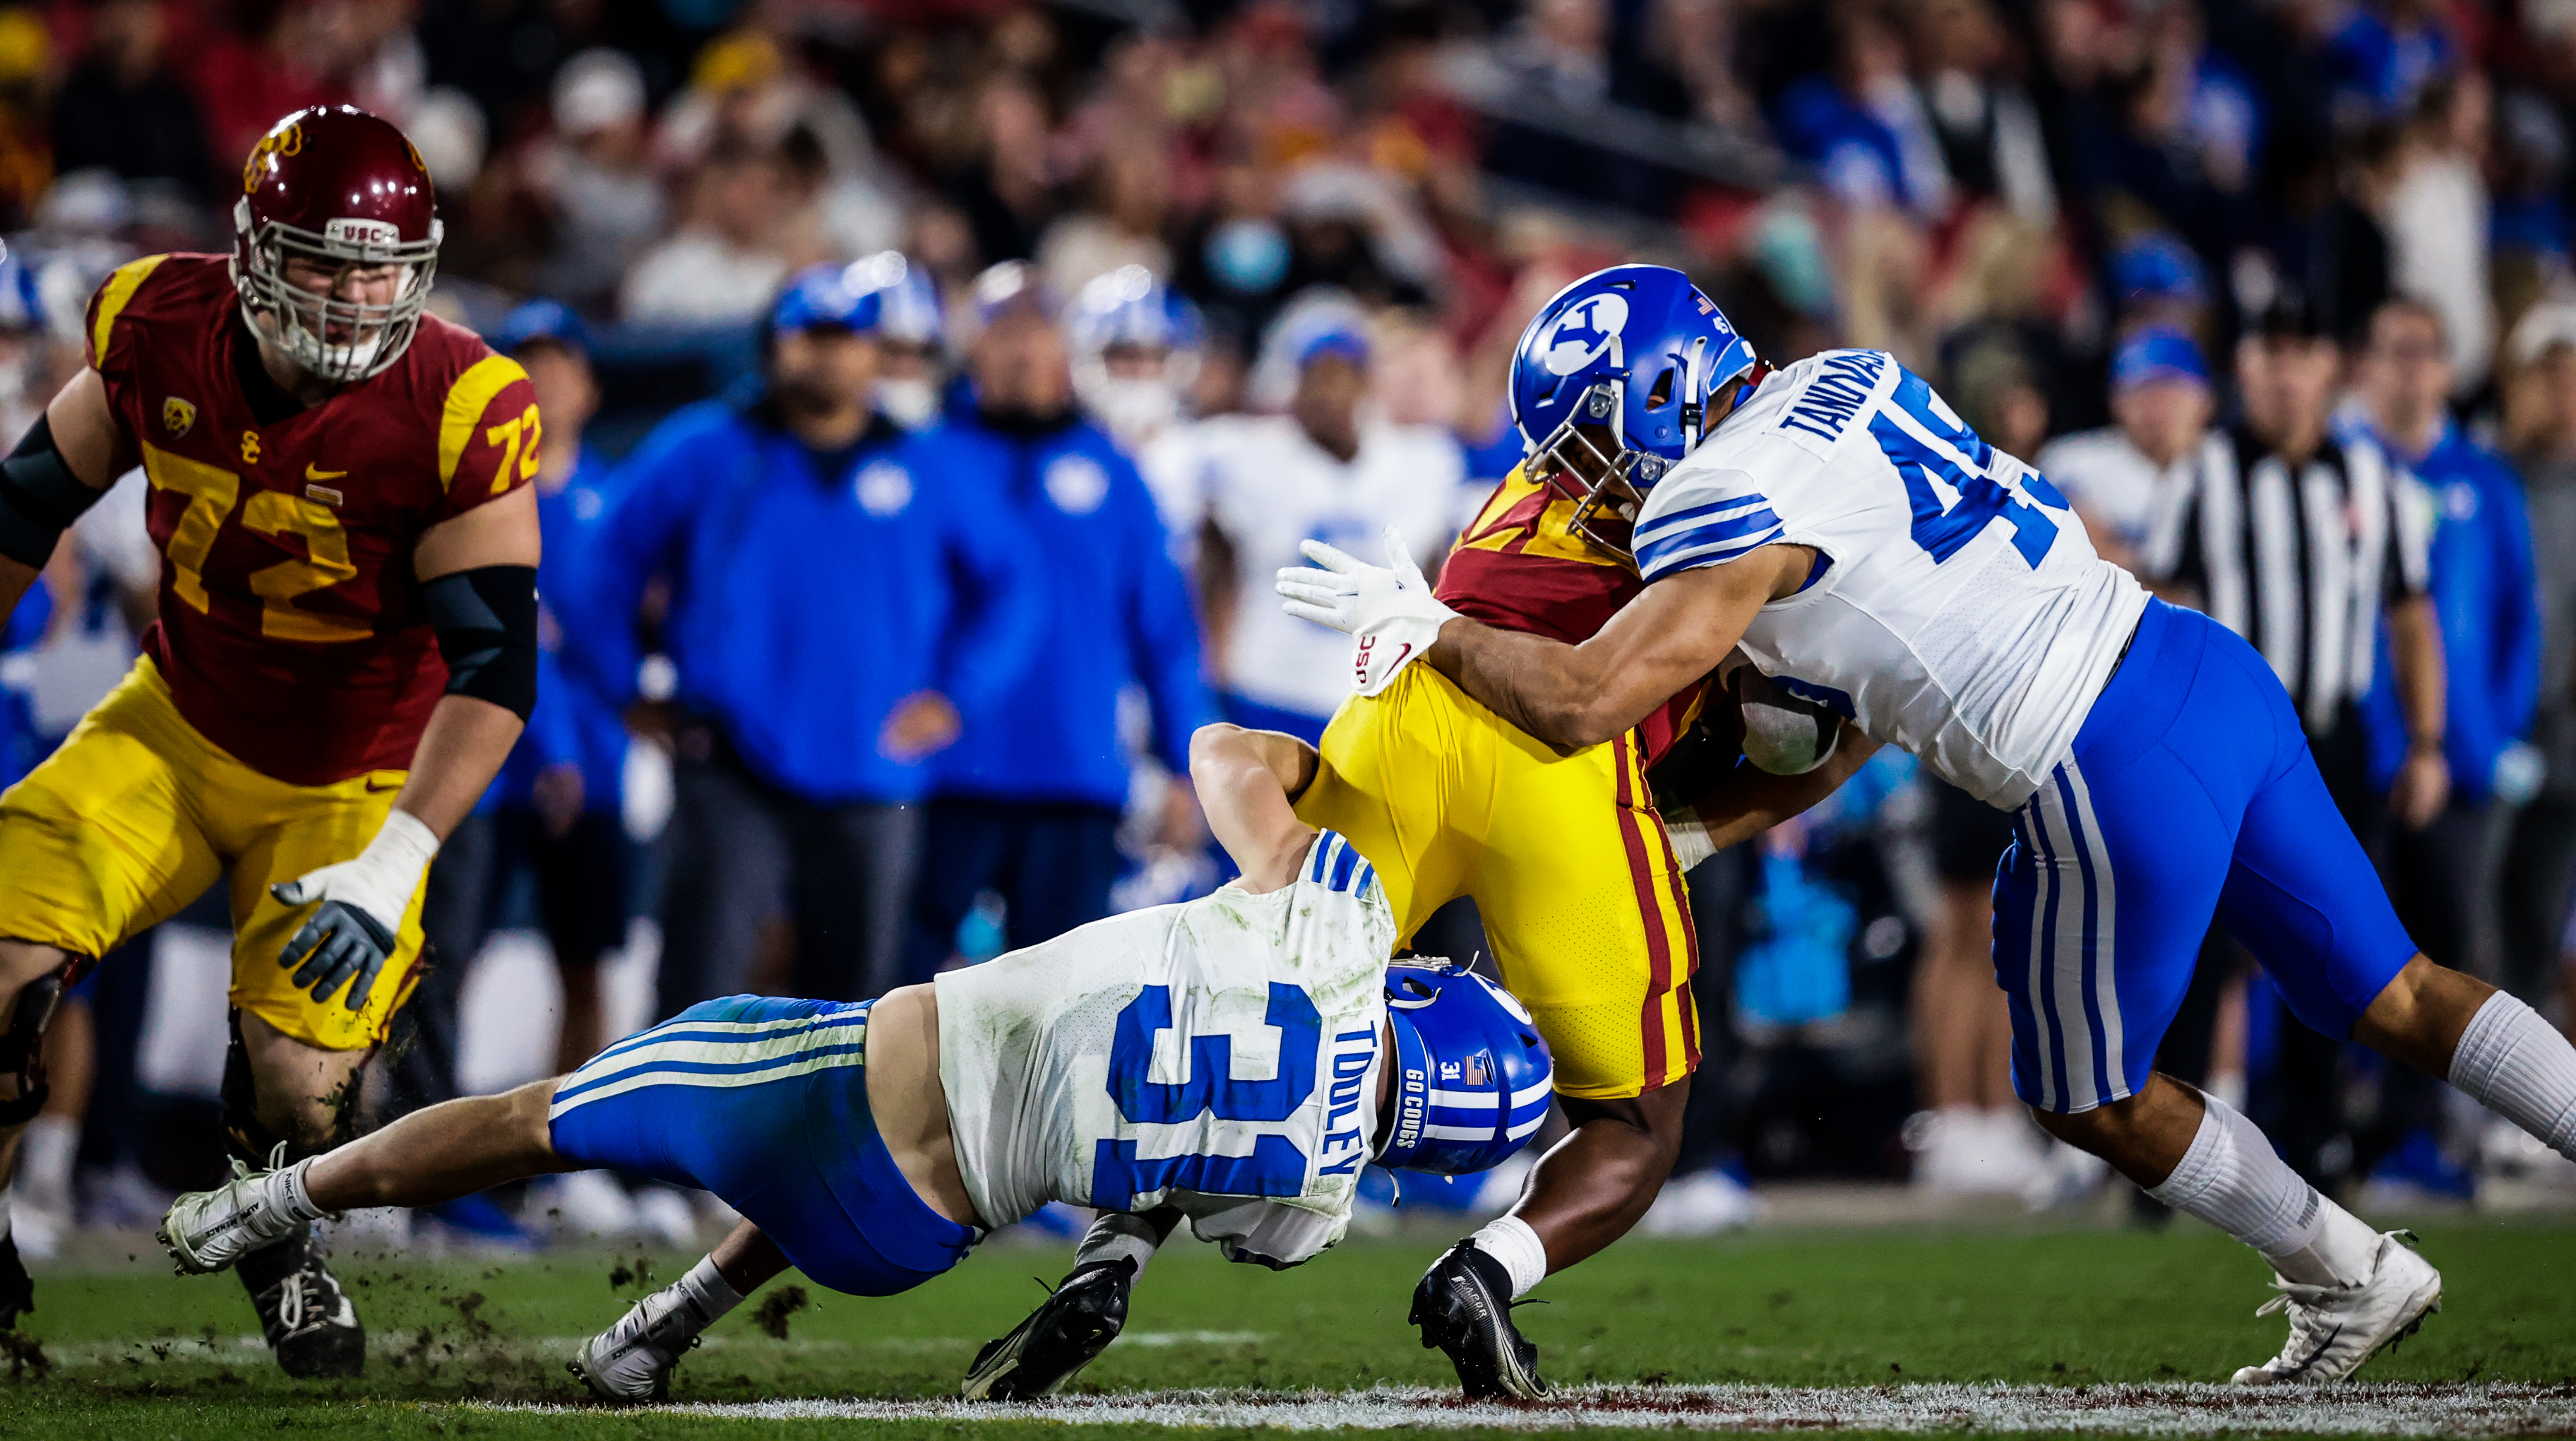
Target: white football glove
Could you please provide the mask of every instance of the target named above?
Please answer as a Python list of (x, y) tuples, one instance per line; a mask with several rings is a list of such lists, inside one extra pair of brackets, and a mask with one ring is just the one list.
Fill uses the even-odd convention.
[(289, 907), (321, 902), (318, 908), (279, 953), (280, 968), (303, 967), (291, 978), (295, 987), (309, 989), (317, 1003), (328, 1000), (344, 981), (349, 984), (344, 1004), (351, 1013), (362, 1011), (378, 974), (397, 945), (402, 921), (440, 843), (427, 825), (409, 812), (391, 809), (377, 835), (357, 857), (312, 871), (292, 882), (271, 885), (272, 897)]
[(1302, 542), (1300, 551), (1322, 568), (1284, 568), (1277, 572), (1276, 588), (1288, 613), (1354, 636), (1353, 681), (1358, 694), (1374, 697), (1386, 688), (1406, 665), (1429, 649), (1455, 611), (1438, 601), (1396, 527), (1389, 525), (1383, 531), (1389, 565), (1371, 565), (1316, 539)]

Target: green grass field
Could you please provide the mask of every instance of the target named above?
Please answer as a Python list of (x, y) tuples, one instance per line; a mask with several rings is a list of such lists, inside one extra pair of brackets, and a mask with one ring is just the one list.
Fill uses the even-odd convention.
[[(1556, 1383), (1722, 1383), (1883, 1388), (1952, 1381), (2098, 1387), (2121, 1382), (2215, 1381), (2278, 1348), (2282, 1322), (2252, 1314), (2269, 1293), (2260, 1264), (2215, 1234), (2185, 1223), (2166, 1231), (1766, 1231), (1708, 1243), (1631, 1240), (1543, 1287), (1519, 1317)], [(40, 1300), (0, 1382), (0, 1441), (277, 1436), (754, 1437), (788, 1423), (768, 1417), (507, 1409), (577, 1397), (563, 1358), (645, 1288), (638, 1254), (596, 1247), (523, 1260), (344, 1264), (377, 1346), (365, 1379), (346, 1383), (288, 1382), (257, 1345), (247, 1303), (230, 1277), (174, 1279), (154, 1259), (40, 1277)], [(1402, 1324), (1407, 1292), (1439, 1240), (1357, 1242), (1284, 1275), (1222, 1264), (1208, 1248), (1175, 1244), (1140, 1283), (1126, 1338), (1083, 1375), (1086, 1394), (1219, 1386), (1265, 1392), (1450, 1384), (1447, 1366)], [(1015, 1323), (1067, 1261), (1061, 1249), (994, 1245), (949, 1276), (901, 1298), (865, 1301), (810, 1290), (802, 1309), (744, 1307), (680, 1371), (675, 1401), (740, 1403), (775, 1397), (921, 1399), (948, 1395), (979, 1344)], [(2424, 1251), (2446, 1272), (2448, 1305), (2413, 1342), (2364, 1373), (2371, 1381), (2563, 1383), (2576, 1378), (2576, 1226), (2458, 1219), (2422, 1227)], [(1049, 1422), (966, 1423), (926, 1418), (804, 1423), (877, 1435), (1066, 1434)], [(668, 1280), (690, 1258), (651, 1256), (652, 1273)]]

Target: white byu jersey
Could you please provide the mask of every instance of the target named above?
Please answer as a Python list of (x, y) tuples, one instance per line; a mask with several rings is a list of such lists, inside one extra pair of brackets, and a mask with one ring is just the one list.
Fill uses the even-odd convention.
[(1912, 752), (1942, 778), (1999, 808), (2018, 808), (2066, 753), (2142, 616), (2148, 595), (2129, 574), (2099, 558), (2065, 501), (2036, 471), (1979, 439), (1922, 380), (1881, 351), (1829, 351), (1781, 370), (1653, 488), (1635, 524), (1637, 561), (1648, 582), (1783, 542), (1816, 548), (1823, 568), (1799, 593), (1761, 608), (1741, 644), (1758, 668), (1789, 690), (1853, 718), (1864, 733)]
[(1285, 614), (1273, 589), (1277, 569), (1310, 564), (1298, 549), (1302, 540), (1319, 539), (1374, 563), (1383, 561), (1382, 527), (1394, 523), (1427, 564), (1443, 552), (1455, 527), (1465, 470), (1464, 453), (1453, 436), (1436, 426), (1392, 424), (1363, 413), (1357, 454), (1347, 465), (1319, 447), (1292, 417), (1215, 417), (1159, 439), (1141, 464), (1169, 526), (1196, 536), (1203, 521), (1211, 521), (1235, 552), (1235, 596), (1221, 682), (1228, 691), (1262, 705), (1319, 718), (1330, 716), (1350, 693), (1349, 639), (1337, 632)]
[(1377, 1124), (1385, 975), (1396, 926), (1375, 871), (1339, 834), (1323, 831), (1295, 884), (1255, 897), (1232, 885), (1191, 902), (1145, 909), (1086, 925), (1046, 943), (936, 977), (942, 1074), (959, 1168), (978, 1215), (998, 1227), (1053, 1201), (1130, 1212), (1174, 1204), (1231, 1258), (1282, 1266), (1300, 1263), (1341, 1239)]

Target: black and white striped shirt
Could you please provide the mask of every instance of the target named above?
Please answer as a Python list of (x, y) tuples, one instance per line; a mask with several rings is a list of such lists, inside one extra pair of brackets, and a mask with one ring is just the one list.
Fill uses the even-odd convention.
[(2428, 581), (2429, 509), (2412, 498), (2412, 483), (2376, 444), (2362, 438), (2327, 439), (2295, 476), (2241, 422), (2207, 436), (2191, 483), (2160, 507), (2141, 561), (2150, 579), (2195, 590), (2208, 614), (2257, 646), (2287, 688), (2312, 734), (2332, 728), (2343, 703), (2360, 697), (2372, 684), (2376, 637), (2385, 604), (2423, 594)]

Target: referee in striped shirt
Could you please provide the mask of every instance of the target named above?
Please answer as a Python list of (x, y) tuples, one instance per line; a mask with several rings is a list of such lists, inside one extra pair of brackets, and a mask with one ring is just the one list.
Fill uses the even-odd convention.
[[(2293, 300), (2268, 309), (2236, 347), (2240, 416), (2204, 446), (2196, 473), (2162, 506), (2141, 559), (2151, 586), (2178, 603), (2197, 606), (2250, 641), (2274, 668), (2300, 712), (2319, 770), (2347, 822), (2367, 846), (2381, 838), (2384, 816), (2419, 830), (2441, 813), (2447, 801), (2445, 678), (2437, 620), (2428, 592), (2430, 516), (2403, 472), (2369, 439), (2338, 443), (2327, 428), (2340, 362), (2338, 346), (2309, 308)], [(2325, 1037), (2302, 1025), (2275, 999), (2277, 1045), (2268, 1078), (2248, 1109), (2304, 1178), (2330, 1192), (2344, 1188), (2369, 1161), (2345, 1114), (2339, 1063), (2342, 1037)], [(2384, 804), (2372, 791), (2360, 700), (2371, 690), (2377, 635), (2385, 620), (2410, 744)]]
[(2431, 822), (2447, 800), (2445, 680), (2439, 632), (2428, 590), (2430, 515), (2403, 472), (2370, 440), (2337, 441), (2328, 424), (2341, 357), (2311, 308), (2293, 299), (2270, 307), (2236, 348), (2240, 416), (2207, 448), (2186, 492), (2162, 508), (2142, 559), (2150, 585), (2180, 603), (2196, 606), (2244, 637), (2270, 662), (2300, 711), (2321, 771), (2347, 821), (2368, 842), (2381, 810), (2371, 793), (2359, 701), (2371, 689), (2378, 628), (2386, 621), (2410, 746), (2387, 799), (2387, 812), (2411, 830)]

